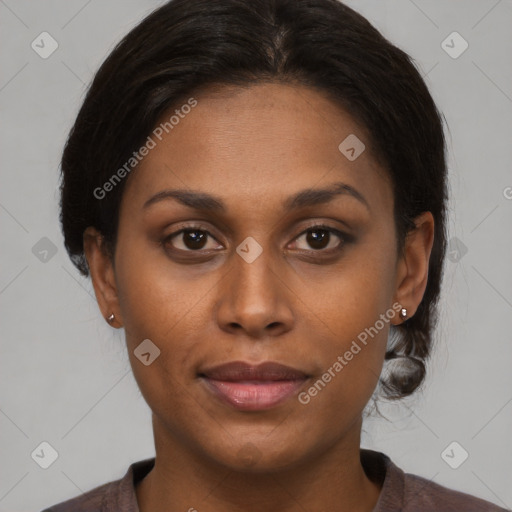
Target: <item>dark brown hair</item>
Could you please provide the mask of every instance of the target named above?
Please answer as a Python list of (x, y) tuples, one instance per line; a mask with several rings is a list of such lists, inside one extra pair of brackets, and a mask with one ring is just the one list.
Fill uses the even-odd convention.
[(101, 231), (112, 255), (115, 247), (120, 202), (127, 177), (101, 199), (93, 192), (104, 185), (144, 142), (164, 113), (177, 106), (201, 87), (223, 84), (245, 86), (265, 81), (307, 85), (328, 95), (349, 113), (368, 133), (367, 145), (389, 175), (393, 187), (398, 248), (403, 249), (406, 233), (414, 227), (414, 217), (425, 211), (432, 212), (435, 222), (435, 238), (429, 265), (428, 285), (416, 314), (397, 327), (393, 327), (386, 359), (390, 371), (379, 381), (386, 397), (399, 398), (411, 394), (425, 379), (425, 362), (430, 354), (446, 246), (446, 158), (442, 117), (412, 59), (382, 36), (364, 17), (337, 0), (172, 0), (151, 13), (115, 47), (96, 74), (70, 133), (62, 156), (61, 219), (66, 248), (72, 261), (83, 275), (89, 275), (83, 248), (83, 232), (90, 225)]

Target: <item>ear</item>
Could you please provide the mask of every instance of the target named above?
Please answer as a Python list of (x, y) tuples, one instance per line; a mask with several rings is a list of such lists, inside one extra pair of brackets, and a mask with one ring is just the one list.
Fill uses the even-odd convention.
[(83, 239), (84, 252), (87, 260), (94, 289), (98, 304), (104, 318), (106, 319), (113, 313), (115, 319), (108, 323), (115, 327), (121, 327), (123, 324), (119, 306), (117, 286), (115, 280), (113, 261), (109, 255), (104, 242), (104, 238), (99, 231), (92, 227), (88, 227), (84, 232)]
[[(434, 220), (431, 212), (424, 212), (414, 219), (416, 227), (407, 234), (403, 254), (399, 255), (399, 260), (397, 266), (397, 278), (395, 290), (395, 301), (401, 304), (402, 308), (407, 308), (407, 319), (414, 315), (423, 297), (427, 285), (429, 261), (434, 239)], [(396, 315), (392, 324), (398, 324), (404, 321)]]

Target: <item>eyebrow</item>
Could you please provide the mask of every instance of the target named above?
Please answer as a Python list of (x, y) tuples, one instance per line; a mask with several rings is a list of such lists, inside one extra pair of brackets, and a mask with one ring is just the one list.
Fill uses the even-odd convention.
[[(369, 211), (369, 205), (366, 199), (360, 192), (350, 185), (340, 182), (336, 182), (326, 188), (316, 189), (304, 189), (287, 198), (284, 203), (284, 209), (287, 211), (328, 203), (340, 195), (348, 195), (353, 197), (365, 206)], [(144, 210), (155, 204), (164, 200), (173, 199), (178, 201), (182, 204), (196, 210), (210, 212), (214, 212), (218, 213), (227, 211), (227, 207), (220, 197), (201, 192), (181, 189), (176, 189), (172, 190), (164, 190), (149, 198), (143, 205)]]

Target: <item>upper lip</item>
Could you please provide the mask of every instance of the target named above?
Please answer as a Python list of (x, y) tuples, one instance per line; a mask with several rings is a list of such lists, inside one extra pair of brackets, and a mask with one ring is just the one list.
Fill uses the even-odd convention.
[(250, 380), (271, 381), (304, 379), (308, 377), (305, 373), (297, 369), (275, 362), (264, 362), (257, 365), (253, 365), (240, 361), (236, 361), (223, 364), (204, 370), (198, 374), (214, 380), (231, 381), (245, 381)]

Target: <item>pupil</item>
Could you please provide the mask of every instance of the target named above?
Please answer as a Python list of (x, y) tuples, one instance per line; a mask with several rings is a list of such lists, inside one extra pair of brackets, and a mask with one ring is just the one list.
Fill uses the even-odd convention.
[(325, 241), (329, 242), (329, 232), (325, 230), (315, 230), (309, 232), (307, 236), (307, 240), (311, 247), (318, 249), (323, 249), (326, 245)]
[(205, 245), (206, 239), (206, 234), (198, 230), (184, 230), (184, 242), (186, 246), (190, 249), (201, 249)]

